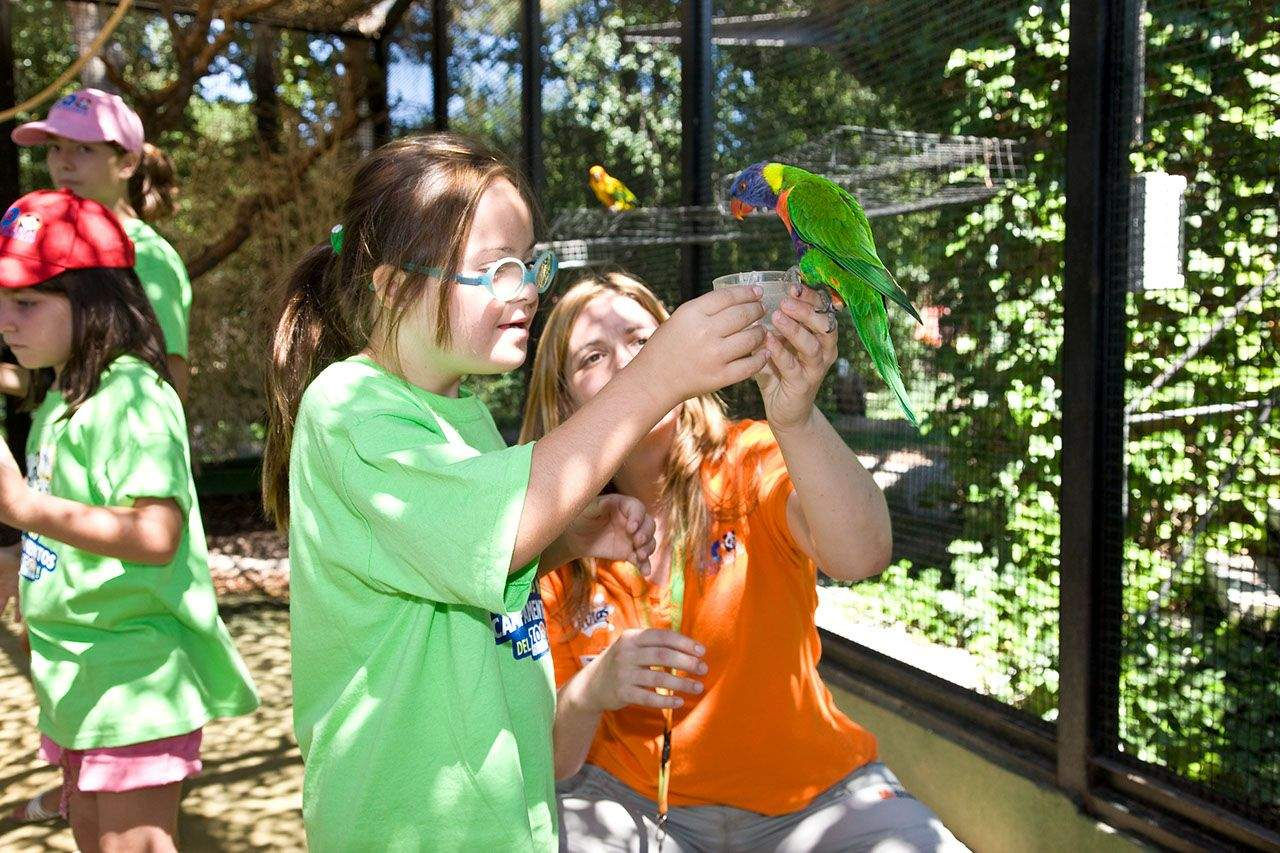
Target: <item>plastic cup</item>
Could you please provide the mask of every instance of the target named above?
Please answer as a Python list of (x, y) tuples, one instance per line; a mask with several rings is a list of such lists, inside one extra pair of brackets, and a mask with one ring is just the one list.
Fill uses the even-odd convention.
[(789, 292), (791, 287), (800, 280), (793, 271), (748, 271), (721, 276), (714, 279), (712, 283), (713, 289), (744, 285), (758, 285), (763, 289), (762, 301), (765, 312), (762, 323), (766, 329), (773, 330), (772, 315), (779, 307), (782, 300)]

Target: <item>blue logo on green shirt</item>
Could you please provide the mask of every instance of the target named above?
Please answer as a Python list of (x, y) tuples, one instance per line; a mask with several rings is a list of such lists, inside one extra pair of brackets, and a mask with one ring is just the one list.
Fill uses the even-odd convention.
[(516, 660), (527, 658), (536, 660), (549, 652), (549, 644), (546, 627), (543, 603), (539, 593), (534, 589), (526, 605), (521, 611), (507, 614), (491, 614), (491, 620), (494, 630), (496, 644), (500, 645), (506, 642), (511, 642), (513, 656)]

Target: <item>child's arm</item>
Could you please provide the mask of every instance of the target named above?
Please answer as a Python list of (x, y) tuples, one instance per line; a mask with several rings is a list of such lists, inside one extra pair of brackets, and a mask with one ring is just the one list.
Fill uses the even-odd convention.
[(29, 385), (30, 371), (16, 364), (8, 363), (0, 363), (0, 393), (21, 398), (26, 395)]
[(131, 507), (99, 507), (32, 491), (27, 485), (7, 445), (0, 441), (0, 521), (13, 527), (53, 539), (84, 551), (135, 563), (163, 565), (171, 561), (181, 541), (185, 524), (184, 514), (176, 501), (170, 498), (138, 498)]
[(605, 486), (634, 446), (674, 407), (690, 397), (718, 390), (754, 375), (765, 363), (762, 328), (752, 325), (764, 313), (754, 287), (717, 290), (682, 305), (658, 330), (630, 364), (562, 424), (534, 443), (530, 479), (509, 570), (516, 572), (547, 548)]

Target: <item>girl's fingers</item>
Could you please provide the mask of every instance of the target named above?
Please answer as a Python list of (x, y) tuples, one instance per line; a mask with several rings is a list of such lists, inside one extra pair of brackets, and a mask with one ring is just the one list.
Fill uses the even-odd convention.
[(725, 338), (720, 342), (726, 359), (730, 361), (750, 356), (762, 348), (765, 342), (765, 331), (762, 325), (754, 325), (737, 332)]
[(763, 304), (759, 300), (744, 304), (734, 304), (711, 316), (707, 321), (707, 334), (712, 338), (727, 337), (745, 328), (758, 321), (764, 314)]
[(733, 306), (754, 303), (758, 304), (763, 293), (763, 289), (756, 285), (743, 285), (718, 289), (697, 298), (691, 304), (696, 304), (706, 316), (712, 316)]
[(769, 354), (767, 348), (762, 346), (759, 350), (749, 355), (731, 362), (719, 378), (721, 386), (725, 387), (750, 378), (759, 373), (769, 361)]

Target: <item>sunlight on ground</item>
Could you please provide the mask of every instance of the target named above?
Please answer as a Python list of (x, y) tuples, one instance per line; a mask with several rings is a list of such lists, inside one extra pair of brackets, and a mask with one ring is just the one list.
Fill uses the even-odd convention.
[[(291, 733), (288, 612), (281, 604), (233, 604), (223, 611), (229, 629), (252, 672), (264, 704), (253, 716), (215, 721), (205, 728), (202, 774), (187, 785), (180, 813), (180, 848), (191, 851), (293, 850), (305, 847), (300, 814), (302, 763)], [(24, 673), (25, 665), (15, 628), (6, 621), (0, 628), (0, 812), (6, 816), (14, 806), (57, 782), (59, 773), (38, 758), (35, 698)], [(64, 822), (19, 826), (0, 820), (0, 850), (75, 850), (70, 830)]]

